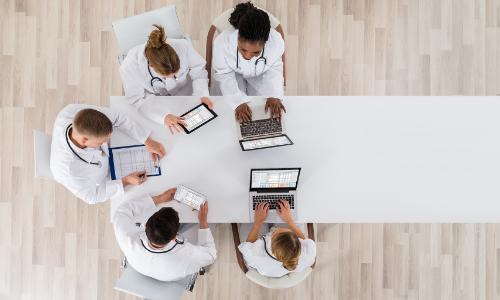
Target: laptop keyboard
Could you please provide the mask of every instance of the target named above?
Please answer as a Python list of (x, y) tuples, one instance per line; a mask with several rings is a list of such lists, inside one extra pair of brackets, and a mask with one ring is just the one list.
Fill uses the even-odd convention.
[(240, 123), (240, 129), (242, 137), (256, 136), (260, 135), (264, 135), (277, 133), (281, 133), (282, 131), (281, 121), (275, 121), (277, 120), (272, 121), (272, 119), (264, 119), (260, 120), (252, 121), (246, 124)]
[(287, 201), (290, 205), (290, 208), (293, 209), (294, 207), (294, 194), (278, 195), (271, 194), (273, 195), (256, 195), (252, 196), (253, 200), (253, 210), (255, 210), (256, 205), (259, 203), (265, 202), (269, 203), (269, 209), (276, 209), (276, 207), (279, 207), (278, 200), (283, 199)]

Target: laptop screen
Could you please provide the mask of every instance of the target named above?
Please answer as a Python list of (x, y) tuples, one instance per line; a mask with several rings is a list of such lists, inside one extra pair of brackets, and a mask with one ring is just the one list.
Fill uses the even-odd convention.
[(300, 168), (285, 168), (281, 169), (251, 169), (251, 190), (260, 189), (278, 189), (282, 188), (295, 190), (297, 187), (300, 172)]
[(283, 136), (265, 138), (261, 138), (253, 140), (247, 141), (242, 141), (241, 143), (243, 150), (249, 150), (274, 147), (280, 146), (289, 145), (293, 144), (286, 135), (281, 135)]

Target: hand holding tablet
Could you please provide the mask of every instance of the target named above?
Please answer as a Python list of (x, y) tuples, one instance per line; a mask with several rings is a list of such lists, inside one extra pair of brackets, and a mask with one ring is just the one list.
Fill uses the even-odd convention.
[(214, 111), (209, 108), (207, 104), (203, 103), (197, 106), (188, 112), (182, 115), (181, 117), (184, 117), (184, 122), (179, 124), (184, 130), (188, 135), (192, 132), (206, 124), (217, 117), (217, 115)]
[(174, 199), (191, 207), (199, 211), (200, 209), (200, 205), (202, 205), (206, 202), (207, 198), (207, 197), (192, 190), (182, 185), (179, 185), (174, 196)]

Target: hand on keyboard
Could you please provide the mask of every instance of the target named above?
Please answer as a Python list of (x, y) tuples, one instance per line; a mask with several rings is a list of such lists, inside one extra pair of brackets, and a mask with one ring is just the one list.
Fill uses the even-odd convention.
[(278, 202), (279, 207), (276, 211), (279, 216), (280, 217), (287, 223), (291, 221), (293, 224), (293, 219), (292, 214), (289, 203), (285, 200), (284, 199), (280, 199)]
[(243, 103), (236, 108), (235, 113), (235, 117), (243, 123), (248, 123), (252, 121), (252, 111), (249, 106), (245, 103)]
[(264, 202), (257, 204), (255, 211), (255, 223), (260, 224), (262, 224), (267, 217), (269, 212), (269, 205), (267, 202)]
[(286, 110), (282, 103), (280, 99), (276, 98), (268, 98), (266, 102), (265, 109), (266, 114), (269, 108), (270, 110), (271, 121), (273, 118), (273, 114), (275, 117), (275, 119), (279, 121), (282, 117), (282, 113), (281, 110), (283, 110), (286, 114)]

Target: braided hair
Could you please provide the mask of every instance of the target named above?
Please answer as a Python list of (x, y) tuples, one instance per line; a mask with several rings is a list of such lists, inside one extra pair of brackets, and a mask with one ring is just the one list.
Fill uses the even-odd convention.
[(239, 38), (251, 42), (260, 42), (264, 43), (268, 40), (271, 27), (270, 19), (267, 13), (257, 8), (250, 2), (245, 3), (241, 3), (236, 6), (229, 19), (229, 23), (235, 28), (239, 30)]

